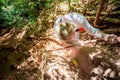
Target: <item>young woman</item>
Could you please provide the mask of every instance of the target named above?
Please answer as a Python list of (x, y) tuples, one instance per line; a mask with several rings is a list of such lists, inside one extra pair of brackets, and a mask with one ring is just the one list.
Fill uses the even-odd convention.
[(114, 41), (116, 38), (116, 36), (112, 34), (106, 34), (100, 31), (99, 29), (95, 28), (92, 26), (90, 24), (85, 18), (84, 16), (76, 13), (69, 13), (71, 14), (67, 14), (57, 19), (54, 25), (54, 28), (57, 35), (59, 39), (63, 41), (63, 47), (74, 45), (74, 47), (68, 48), (64, 50), (70, 51), (71, 50), (70, 56), (71, 60), (75, 58), (77, 59), (79, 65), (83, 71), (89, 75), (91, 70), (92, 70), (94, 66), (91, 62), (89, 58), (88, 53), (85, 51), (86, 49), (85, 50), (83, 46), (83, 48), (79, 46), (83, 45), (82, 44), (81, 40), (79, 39), (80, 37), (80, 33), (84, 31), (85, 31), (89, 34), (95, 37), (102, 39), (106, 41), (109, 41), (114, 42)]
[(54, 27), (55, 31), (59, 38), (63, 40), (68, 43), (70, 43), (76, 45), (81, 45), (80, 41), (79, 40), (79, 36), (80, 38), (79, 34), (84, 31), (85, 31), (89, 34), (96, 37), (112, 43), (116, 38), (117, 37), (113, 34), (106, 34), (100, 31), (99, 29), (95, 28), (92, 26), (90, 24), (85, 18), (83, 15), (75, 13), (71, 13), (67, 14), (57, 19), (54, 25)]

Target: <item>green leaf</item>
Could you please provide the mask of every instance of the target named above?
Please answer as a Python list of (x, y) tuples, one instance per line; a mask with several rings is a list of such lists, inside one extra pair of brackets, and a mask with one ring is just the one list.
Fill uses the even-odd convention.
[(45, 6), (46, 8), (50, 8), (51, 7), (50, 3), (46, 3)]

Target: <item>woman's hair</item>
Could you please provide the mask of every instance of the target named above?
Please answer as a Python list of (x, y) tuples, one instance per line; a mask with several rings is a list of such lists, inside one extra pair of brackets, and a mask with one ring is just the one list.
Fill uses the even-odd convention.
[(64, 23), (59, 24), (60, 29), (59, 33), (60, 39), (64, 40), (68, 40), (69, 36), (70, 37), (74, 30), (74, 25), (66, 22)]

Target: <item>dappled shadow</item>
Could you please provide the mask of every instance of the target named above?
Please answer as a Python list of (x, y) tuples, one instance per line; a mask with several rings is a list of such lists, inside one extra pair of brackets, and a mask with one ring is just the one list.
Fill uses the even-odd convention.
[(28, 56), (28, 55), (23, 52), (24, 53), (21, 53), (13, 48), (11, 47), (4, 46), (0, 46), (0, 78), (3, 79), (4, 79), (5, 75), (7, 77), (10, 73), (11, 75), (11, 72), (17, 71), (17, 70), (16, 66), (24, 61)]
[[(23, 80), (24, 78), (27, 79), (27, 76), (33, 75), (34, 73), (35, 70), (37, 74), (38, 69), (34, 66), (36, 65), (31, 65), (32, 61), (35, 62), (32, 60), (28, 60), (35, 52), (35, 50), (32, 51), (34, 52), (30, 52), (31, 49), (38, 43), (40, 42), (34, 42), (36, 41), (31, 39), (33, 38), (27, 38), (26, 35), (27, 29), (23, 28), (19, 29), (15, 28), (7, 29), (7, 28), (0, 31), (4, 31), (0, 33), (0, 79), (3, 80), (7, 80), (16, 79)], [(28, 68), (28, 69), (26, 68), (26, 64), (27, 65), (29, 64)], [(28, 73), (32, 71), (33, 73), (29, 74)], [(38, 56), (39, 58), (41, 57), (39, 56)], [(39, 53), (38, 55), (40, 55)], [(39, 60), (40, 62), (40, 59)]]
[[(87, 77), (89, 76), (97, 79), (109, 78), (107, 79), (111, 78), (111, 73), (112, 75), (112, 80), (115, 77), (116, 80), (119, 79), (120, 69), (120, 58), (119, 60), (120, 54), (120, 48), (119, 44), (115, 44), (111, 45), (107, 44), (103, 41), (101, 41), (101, 42), (97, 40), (97, 42), (88, 44), (83, 46), (84, 47), (80, 47), (80, 50), (76, 57), (77, 60), (70, 60), (69, 52), (66, 51), (68, 50), (63, 49), (59, 43), (59, 40), (57, 40), (57, 37), (54, 37), (54, 32), (52, 35), (53, 30), (51, 30), (47, 32), (46, 31), (49, 27), (53, 27), (54, 19), (63, 14), (68, 13), (68, 9), (64, 9), (64, 5), (65, 6), (67, 6), (66, 8), (69, 6), (64, 3), (62, 5), (58, 5), (59, 1), (55, 6), (54, 5), (51, 11), (49, 8), (48, 12), (45, 8), (41, 13), (40, 11), (40, 17), (38, 18), (38, 22), (39, 28), (34, 27), (33, 29), (30, 25), (29, 31), (25, 28), (21, 29), (12, 28), (1, 30), (0, 37), (0, 80), (39, 80), (43, 79), (44, 80), (52, 78), (56, 78), (56, 80), (61, 77), (66, 80), (73, 79), (73, 80), (80, 79), (84, 80), (86, 77), (86, 80), (90, 80), (91, 79)], [(86, 41), (93, 40), (94, 38), (88, 34), (86, 35), (83, 33), (80, 38), (81, 40)], [(41, 33), (45, 32), (48, 36), (47, 38)], [(89, 73), (92, 69), (91, 75), (85, 73)], [(69, 48), (72, 50), (71, 46)], [(80, 9), (78, 12), (80, 12), (81, 8)], [(65, 12), (64, 13), (63, 9), (65, 10)], [(36, 35), (38, 36), (36, 38), (35, 34)]]
[[(97, 41), (97, 44), (93, 42), (88, 42), (92, 39), (95, 39), (92, 37), (85, 37), (88, 35), (81, 35), (82, 40), (89, 43), (86, 43), (87, 44), (79, 48), (79, 52), (76, 57), (76, 61), (70, 59), (69, 51), (66, 50), (71, 50), (75, 48), (69, 47), (67, 49), (63, 49), (62, 45), (61, 44), (55, 34), (53, 29), (49, 29), (46, 33), (47, 33), (48, 37), (40, 37), (30, 36), (26, 36), (26, 33), (21, 39), (21, 36), (18, 38), (15, 37), (25, 32), (23, 31), (25, 30), (18, 32), (16, 30), (11, 33), (15, 35), (3, 40), (1, 40), (0, 47), (0, 79), (3, 80), (17, 79), (20, 80), (24, 79), (28, 80), (35, 79), (41, 80), (42, 78), (43, 80), (48, 79), (51, 77), (58, 79), (62, 77), (65, 79), (83, 79), (84, 80), (84, 76), (85, 77), (87, 78), (85, 80), (89, 80), (90, 75), (94, 76), (96, 76), (92, 74), (96, 71), (97, 68), (99, 72), (99, 66), (102, 66), (103, 71), (102, 75), (101, 73), (99, 73), (95, 75), (103, 77), (103, 75), (109, 68), (116, 73), (116, 72), (119, 73), (119, 59), (120, 53), (119, 44), (114, 44), (112, 45), (104, 43)], [(3, 32), (0, 37), (4, 36)], [(91, 72), (91, 74), (85, 74), (88, 73)], [(7, 33), (8, 33), (11, 31), (9, 30)], [(91, 71), (92, 69), (92, 73)]]

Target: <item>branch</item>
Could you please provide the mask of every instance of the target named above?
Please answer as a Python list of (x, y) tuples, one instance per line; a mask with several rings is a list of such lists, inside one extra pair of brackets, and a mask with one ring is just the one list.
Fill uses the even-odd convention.
[(120, 33), (120, 28), (116, 28), (114, 29), (108, 29), (102, 30), (102, 32), (109, 33), (109, 34), (113, 33), (118, 34), (116, 33)]
[(38, 41), (43, 40), (48, 40), (53, 42), (61, 46), (62, 46), (62, 43), (59, 42), (54, 39), (47, 37), (41, 37), (37, 38), (39, 37), (30, 36), (28, 37), (24, 37), (31, 40), (40, 40)]
[[(120, 15), (120, 11), (116, 11), (114, 12), (108, 13), (110, 14), (108, 15)], [(92, 11), (90, 12), (86, 12), (86, 15), (95, 15), (96, 13), (96, 11)], [(100, 16), (101, 15), (105, 15), (108, 14), (107, 12), (101, 12)]]
[[(106, 17), (103, 21), (109, 22), (117, 24), (120, 24), (120, 19), (112, 18)], [(90, 16), (85, 17), (90, 20), (95, 20), (95, 17), (94, 16), (88, 17)], [(102, 18), (103, 17), (98, 18), (101, 20)]]

